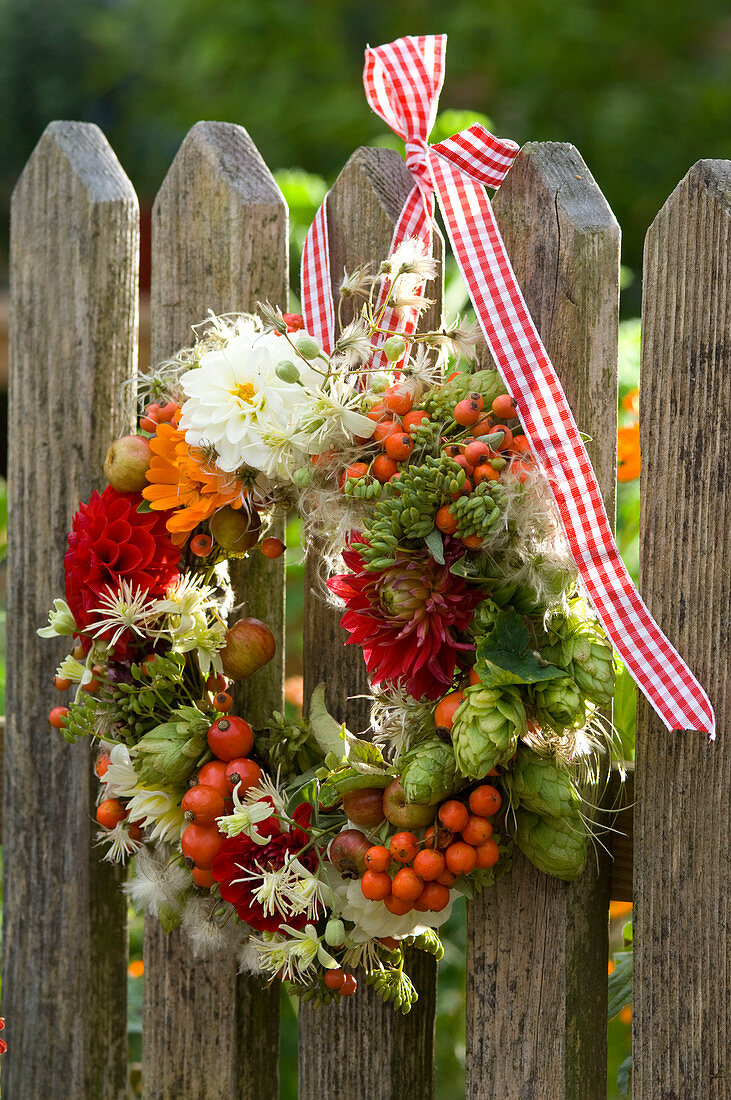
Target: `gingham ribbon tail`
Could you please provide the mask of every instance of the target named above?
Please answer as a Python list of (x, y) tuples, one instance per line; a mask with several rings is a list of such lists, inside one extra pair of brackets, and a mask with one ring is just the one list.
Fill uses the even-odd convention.
[[(407, 37), (366, 52), (364, 83), (369, 106), (406, 142), (407, 164), (415, 180), (394, 232), (392, 249), (413, 235), (431, 243), (436, 193), (454, 253), (466, 283), (490, 351), (513, 400), (532, 450), (548, 476), (568, 543), (588, 595), (619, 656), (668, 729), (698, 730), (715, 738), (715, 714), (705, 691), (652, 617), (636, 589), (617, 550), (596, 477), (559, 380), (530, 315), (503, 244), (484, 186), (499, 187), (518, 153), (516, 142), (496, 138), (478, 124), (434, 146), (427, 145), (443, 80), (446, 36)], [(329, 352), (334, 344), (334, 318), (325, 201), (306, 240), (302, 266), (302, 298), (306, 326)], [(395, 314), (388, 319), (390, 328), (414, 332), (415, 316), (400, 319)]]

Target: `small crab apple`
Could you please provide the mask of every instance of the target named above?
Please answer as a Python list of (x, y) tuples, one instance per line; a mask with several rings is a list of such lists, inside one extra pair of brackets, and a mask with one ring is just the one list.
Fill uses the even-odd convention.
[(205, 870), (210, 869), (213, 861), (223, 845), (224, 838), (215, 825), (209, 826), (200, 826), (194, 823), (187, 826), (181, 837), (181, 849), (184, 857), (200, 868)]
[(327, 988), (335, 992), (340, 991), (346, 977), (346, 972), (339, 968), (334, 969), (330, 969), (326, 971), (323, 980)]
[(243, 554), (254, 546), (258, 541), (261, 522), (259, 515), (255, 510), (249, 513), (241, 509), (235, 509), (227, 505), (215, 511), (209, 522), (210, 532), (217, 544), (229, 552)]
[(378, 826), (384, 819), (384, 806), (383, 791), (379, 788), (363, 788), (359, 790), (343, 792), (343, 809), (348, 820), (361, 827), (370, 828)]
[(354, 829), (345, 829), (334, 837), (329, 847), (329, 859), (331, 863), (343, 878), (352, 879), (360, 877), (366, 870), (365, 854), (371, 847), (371, 843), (363, 833)]
[(229, 783), (238, 788), (239, 796), (259, 783), (262, 773), (261, 768), (251, 759), (242, 757), (232, 759), (227, 765), (225, 775)]
[(127, 817), (127, 811), (123, 804), (117, 799), (113, 798), (109, 798), (102, 801), (97, 808), (96, 815), (97, 822), (106, 828), (113, 828)]
[(149, 440), (143, 435), (128, 435), (115, 440), (108, 448), (104, 462), (104, 473), (111, 486), (120, 492), (140, 492), (147, 484), (146, 474), (150, 466), (151, 458), (151, 450)]
[(394, 779), (383, 793), (383, 809), (385, 816), (390, 823), (400, 828), (419, 828), (432, 822), (436, 811), (436, 807), (407, 801), (405, 792), (398, 779)]
[(255, 618), (241, 618), (226, 631), (226, 643), (220, 653), (224, 673), (231, 679), (238, 680), (248, 677), (266, 664), (273, 658), (276, 651), (276, 642), (273, 634), (266, 624)]

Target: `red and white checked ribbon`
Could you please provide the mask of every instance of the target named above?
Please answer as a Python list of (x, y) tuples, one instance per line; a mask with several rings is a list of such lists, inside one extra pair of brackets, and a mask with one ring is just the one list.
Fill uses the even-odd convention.
[[(715, 714), (706, 693), (650, 614), (637, 591), (618, 552), (593, 469), (562, 388), (532, 320), (505, 249), (484, 185), (498, 188), (517, 156), (518, 146), (513, 141), (497, 139), (478, 124), (432, 147), (427, 145), (443, 80), (446, 36), (407, 37), (366, 52), (364, 83), (369, 105), (406, 143), (407, 164), (415, 180), (395, 229), (391, 249), (414, 235), (431, 244), (436, 192), (453, 249), (491, 353), (516, 406), (533, 453), (546, 471), (574, 560), (599, 619), (628, 670), (669, 729), (699, 730), (715, 738)], [(302, 264), (303, 310), (307, 329), (331, 352), (334, 342), (334, 312), (327, 240), (326, 206), (324, 202), (307, 237)], [(402, 318), (400, 331), (408, 331)]]

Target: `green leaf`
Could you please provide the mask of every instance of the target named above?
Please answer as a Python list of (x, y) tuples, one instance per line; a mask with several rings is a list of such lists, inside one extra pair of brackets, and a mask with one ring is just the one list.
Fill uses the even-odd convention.
[(562, 670), (543, 661), (538, 654), (529, 649), (530, 637), (522, 617), (513, 609), (505, 609), (497, 616), (493, 630), (478, 642), (476, 653), (477, 660), (476, 671), (482, 683), (488, 687), (498, 687), (510, 684), (525, 684), (558, 678), (566, 674)]
[(380, 748), (371, 742), (357, 737), (343, 727), (343, 739), (345, 743), (345, 753), (348, 763), (357, 770), (369, 774), (373, 772), (382, 772), (387, 766)]
[(615, 964), (615, 968), (608, 978), (608, 1015), (609, 1019), (613, 1018), (627, 1005), (631, 1003), (632, 997), (633, 969), (633, 951), (615, 952), (612, 957)]
[(326, 807), (332, 807), (339, 802), (343, 794), (350, 791), (371, 788), (386, 788), (394, 777), (393, 771), (375, 771), (366, 773), (357, 770), (349, 764), (345, 764), (335, 771), (321, 784), (319, 792), (319, 801)]
[(496, 649), (484, 649), (481, 654), (479, 645), (476, 670), (481, 682), (487, 687), (498, 687), (510, 684), (527, 684), (566, 676), (564, 671), (554, 666), (541, 663), (532, 650), (521, 656), (508, 651)]
[(502, 611), (500, 615), (496, 618), (494, 631), (491, 636), (494, 642), (498, 643), (498, 648), (506, 650), (516, 654), (522, 654), (529, 647), (530, 637), (522, 616), (511, 607)]
[(617, 1084), (618, 1090), (622, 1096), (626, 1098), (631, 1096), (632, 1071), (633, 1065), (633, 1057), (631, 1052), (620, 1065), (617, 1074)]
[(441, 533), (435, 525), (424, 540), (424, 541), (434, 561), (441, 565), (445, 565), (444, 547)]
[(327, 710), (325, 702), (326, 685), (323, 681), (313, 691), (310, 703), (309, 719), (312, 734), (318, 746), (326, 757), (331, 753), (337, 756), (339, 762), (344, 756), (343, 742), (343, 733), (344, 727), (335, 720)]

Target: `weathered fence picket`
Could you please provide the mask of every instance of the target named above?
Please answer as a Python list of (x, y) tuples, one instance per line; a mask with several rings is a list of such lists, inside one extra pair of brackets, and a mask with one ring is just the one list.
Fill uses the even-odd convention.
[(102, 133), (93, 125), (59, 121), (48, 126), (18, 182), (12, 201), (11, 240), (12, 292), (9, 473), (8, 668), (4, 801), (3, 1010), (12, 1024), (14, 1049), (3, 1070), (3, 1092), (17, 1100), (67, 1096), (87, 1100), (123, 1098), (126, 1086), (126, 903), (120, 889), (122, 875), (97, 857), (88, 742), (70, 746), (48, 734), (47, 711), (59, 701), (51, 682), (52, 671), (69, 649), (60, 639), (53, 644), (36, 637), (54, 597), (63, 591), (63, 556), (70, 515), (95, 487), (109, 440), (126, 428), (120, 417), (119, 385), (136, 367), (138, 208), (134, 191)]
[[(126, 1094), (126, 904), (119, 890), (121, 874), (95, 856), (89, 748), (49, 737), (45, 714), (58, 701), (45, 673), (67, 647), (39, 640), (34, 632), (62, 587), (62, 551), (71, 513), (97, 484), (107, 441), (125, 428), (116, 395), (136, 364), (138, 213), (134, 191), (97, 127), (56, 122), (45, 131), (16, 188), (12, 205), (8, 705), (4, 778), (3, 1008), (10, 1042), (1, 1083), (12, 1100), (77, 1097), (81, 1100), (121, 1100)], [(653, 611), (708, 686), (716, 707), (721, 737), (713, 747), (697, 734), (667, 734), (644, 702), (639, 709), (635, 870), (635, 1096), (645, 1100), (719, 1100), (726, 1095), (730, 1065), (729, 872), (731, 757), (723, 741), (731, 618), (731, 569), (725, 542), (731, 519), (728, 495), (731, 315), (728, 293), (731, 174), (730, 162), (699, 162), (672, 194), (647, 235), (643, 313), (643, 591)], [(511, 876), (468, 906), (467, 1095), (471, 1100), (597, 1100), (605, 1096), (608, 863), (603, 857), (573, 886), (548, 880), (518, 856)], [(610, 209), (575, 149), (550, 143), (525, 146), (494, 203), (521, 284), (588, 444), (610, 514), (614, 510), (619, 231)], [(216, 312), (241, 311), (264, 299), (287, 305), (287, 211), (275, 182), (244, 130), (229, 124), (199, 123), (189, 132), (160, 191), (153, 214), (152, 361), (191, 341), (191, 325)], [(145, 937), (143, 1084), (145, 1100), (271, 1100), (278, 1095), (278, 991), (233, 973), (229, 964), (195, 962), (182, 934), (164, 935), (149, 921)], [(432, 1096), (436, 969), (430, 956), (417, 955), (411, 964), (422, 999), (408, 1018), (395, 1017), (362, 981), (358, 995), (324, 1011), (300, 1006), (299, 1095), (306, 1100), (423, 1100)], [(334, 184), (328, 206), (333, 276), (385, 254), (411, 178), (395, 152), (360, 149)], [(344, 648), (338, 613), (320, 600), (310, 559), (304, 636), (305, 698), (324, 679), (331, 711), (357, 731), (368, 725), (363, 664), (356, 647)], [(264, 619), (284, 637), (284, 563), (258, 558), (233, 571), (244, 613)], [(283, 652), (249, 682), (237, 700), (255, 724), (282, 706)], [(427, 323), (440, 316), (442, 288)], [(631, 857), (624, 846), (622, 892)]]
[[(357, 996), (322, 1010), (302, 1004), (299, 1014), (299, 1096), (311, 1100), (325, 1096), (354, 1100), (357, 1096), (393, 1100), (407, 1095), (427, 1099), (433, 1095), (433, 1053), (436, 998), (436, 964), (431, 956), (413, 951), (409, 965), (420, 999), (408, 1017), (399, 1019), (361, 979)], [(358, 265), (387, 256), (395, 224), (413, 182), (400, 157), (394, 151), (363, 148), (353, 154), (334, 185), (327, 201), (332, 270), (336, 293), (345, 268), (352, 272)], [(363, 697), (368, 688), (364, 664), (357, 646), (343, 646), (348, 634), (339, 626), (340, 611), (324, 603), (318, 589), (316, 560), (311, 555), (307, 566), (304, 638), (305, 700), (320, 681), (326, 681), (328, 702), (334, 714), (356, 732), (369, 727), (369, 709)], [(436, 300), (428, 317), (429, 326), (441, 316), (441, 281), (435, 291), (431, 283), (427, 293)]]
[(636, 902), (633, 1095), (640, 1100), (728, 1097), (731, 1078), (731, 753), (728, 742), (731, 695), (728, 658), (731, 645), (731, 497), (728, 489), (731, 472), (731, 293), (731, 161), (699, 161), (676, 187), (648, 231), (645, 248), (641, 408), (642, 468), (641, 588), (650, 608), (706, 686), (716, 710), (719, 734), (715, 745), (698, 733), (668, 734), (644, 700), (639, 707), (637, 740), (634, 885)]
[[(225, 123), (199, 123), (189, 132), (160, 190), (153, 211), (151, 314), (152, 360), (156, 362), (192, 341), (191, 325), (203, 321), (209, 308), (220, 314), (254, 308), (258, 299), (286, 305), (287, 281), (287, 210), (278, 188), (244, 129)], [(170, 1100), (174, 1097), (225, 1100), (265, 1099), (278, 1096), (278, 990), (247, 977), (238, 978), (229, 961), (195, 961), (183, 931), (165, 936), (154, 922), (147, 921), (145, 933), (143, 1084), (145, 1100)], [(283, 636), (284, 624), (283, 563), (269, 563), (259, 555), (237, 576), (238, 598), (245, 601), (247, 613), (266, 619), (278, 638), (278, 657), (247, 683), (245, 703), (252, 721), (260, 721), (283, 704)]]
[[(592, 860), (579, 882), (570, 885), (547, 878), (518, 853), (512, 873), (468, 906), (467, 1005), (467, 1095), (471, 1100), (576, 1097), (598, 1100), (606, 1095), (606, 1019), (608, 868), (606, 859)], [(617, 397), (617, 344), (620, 228), (579, 153), (570, 144), (544, 143), (525, 146), (497, 196), (494, 206), (505, 242), (529, 306), (582, 428), (592, 437), (590, 452), (611, 516), (614, 510)]]

